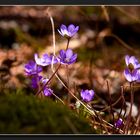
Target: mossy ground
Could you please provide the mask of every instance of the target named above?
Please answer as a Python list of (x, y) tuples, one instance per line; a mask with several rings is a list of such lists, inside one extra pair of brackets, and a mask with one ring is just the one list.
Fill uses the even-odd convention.
[(96, 131), (92, 129), (88, 122), (83, 118), (78, 116), (72, 111), (62, 104), (61, 103), (57, 103), (47, 98), (39, 99), (37, 98), (32, 95), (10, 94), (12, 95), (6, 94), (8, 95), (2, 95), (0, 98), (0, 133), (36, 133), (36, 134), (40, 133), (47, 134), (51, 133), (55, 134), (72, 133), (96, 133)]

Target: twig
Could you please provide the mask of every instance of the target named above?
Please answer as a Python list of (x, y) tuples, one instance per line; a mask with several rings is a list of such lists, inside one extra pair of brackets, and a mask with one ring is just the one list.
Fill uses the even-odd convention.
[(109, 16), (106, 8), (104, 5), (101, 5), (101, 9), (103, 10), (103, 13), (107, 22), (109, 22), (110, 18), (109, 20)]

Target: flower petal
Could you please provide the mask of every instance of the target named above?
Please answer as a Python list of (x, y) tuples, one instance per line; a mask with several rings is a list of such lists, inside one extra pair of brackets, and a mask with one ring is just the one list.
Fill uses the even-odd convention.
[(77, 26), (71, 33), (71, 37), (75, 35), (79, 29), (79, 26)]
[(77, 54), (74, 54), (70, 60), (72, 64), (73, 63), (75, 62), (77, 58)]
[(133, 64), (133, 66), (136, 66), (138, 64), (138, 60), (133, 56), (131, 56), (129, 60), (129, 63)]
[(37, 53), (35, 53), (34, 56), (35, 61), (37, 65), (40, 65), (40, 60)]
[(66, 55), (64, 50), (61, 50), (60, 49), (59, 54), (62, 59), (66, 58)]
[(60, 28), (62, 30), (67, 30), (67, 28), (63, 23)]
[(132, 74), (132, 80), (134, 81), (138, 80), (138, 72), (136, 68), (132, 73), (131, 76)]
[(94, 95), (94, 91), (92, 90), (81, 90), (80, 94), (81, 94), (82, 99), (87, 102), (91, 101), (93, 99)]
[(66, 26), (62, 24), (60, 28), (60, 30), (63, 35), (64, 37), (64, 35), (68, 35), (68, 31)]
[(46, 87), (44, 90), (44, 95), (47, 96), (51, 96), (53, 91), (49, 88)]
[(127, 55), (125, 56), (125, 60), (127, 67), (129, 64), (129, 57), (130, 59), (129, 55)]
[(71, 59), (71, 58), (73, 55), (73, 51), (71, 49), (67, 49), (66, 52), (66, 57), (67, 59)]
[(65, 35), (58, 29), (57, 29), (59, 33), (63, 36)]
[(130, 82), (132, 82), (132, 78), (130, 73), (128, 69), (125, 69), (124, 71), (124, 75), (126, 79)]
[(68, 32), (73, 32), (75, 30), (75, 26), (72, 24), (71, 23), (68, 27)]

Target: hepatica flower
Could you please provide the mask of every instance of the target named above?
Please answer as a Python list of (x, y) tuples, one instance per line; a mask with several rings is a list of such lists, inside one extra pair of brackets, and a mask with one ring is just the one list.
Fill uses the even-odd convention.
[(117, 128), (120, 128), (123, 124), (123, 120), (120, 118), (115, 122), (114, 126)]
[(125, 56), (125, 61), (128, 68), (131, 70), (140, 68), (140, 63), (138, 61), (135, 57), (136, 56), (131, 56), (131, 57), (128, 55)]
[(44, 95), (47, 96), (51, 96), (53, 92), (53, 90), (51, 90), (51, 89), (46, 87), (43, 91)]
[(60, 62), (60, 63), (64, 64), (68, 64), (68, 65), (73, 63), (76, 62), (77, 56), (77, 54), (74, 54), (72, 50), (70, 49), (65, 50), (67, 51), (63, 50), (60, 50), (58, 59)]
[(125, 60), (127, 67), (124, 71), (124, 75), (126, 79), (130, 82), (133, 82), (138, 80), (139, 76), (138, 77), (139, 73), (138, 75), (138, 70), (140, 67), (140, 65), (137, 59), (133, 56), (129, 57), (131, 56), (126, 55), (125, 58)]
[(90, 102), (94, 97), (95, 92), (92, 90), (81, 90), (80, 94), (83, 100), (87, 102)]
[[(51, 96), (53, 92), (53, 90), (52, 90), (46, 85), (44, 88), (43, 92), (45, 96)], [(44, 77), (41, 81), (41, 82), (43, 85), (43, 86), (47, 83), (49, 79), (45, 78)]]
[[(52, 62), (53, 56), (52, 55), (48, 56), (49, 55), (45, 54), (40, 58), (39, 59), (38, 54), (36, 54), (34, 55), (35, 61), (38, 65), (45, 66), (50, 65)], [(57, 63), (58, 61), (59, 60), (55, 59), (53, 60), (53, 64)]]
[(41, 72), (42, 72), (42, 67), (38, 66), (37, 65), (34, 61), (30, 60), (32, 61), (30, 61), (26, 64), (25, 64), (24, 68), (26, 75), (31, 76), (32, 75), (36, 75)]
[(138, 71), (139, 70), (135, 69), (132, 71), (130, 71), (127, 67), (124, 71), (124, 75), (126, 79), (130, 82), (133, 82), (138, 80)]
[(59, 31), (59, 28), (58, 31), (62, 36), (69, 38), (73, 37), (78, 31), (79, 30), (79, 26), (75, 26), (72, 24), (70, 24), (67, 28), (66, 26), (62, 24)]

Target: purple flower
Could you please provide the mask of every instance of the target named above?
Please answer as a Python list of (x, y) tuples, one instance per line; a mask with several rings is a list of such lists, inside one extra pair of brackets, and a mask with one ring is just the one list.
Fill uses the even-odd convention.
[(38, 85), (40, 81), (42, 78), (42, 76), (36, 75), (37, 76), (32, 77), (31, 82), (31, 87), (35, 89), (39, 88), (38, 87)]
[[(32, 76), (31, 83), (32, 88), (37, 89), (39, 86), (39, 84), (42, 84), (43, 87), (47, 82), (49, 79), (45, 78), (42, 78), (42, 76), (34, 76), (33, 78)], [(46, 85), (43, 90), (44, 95), (47, 96), (51, 96), (53, 92), (53, 90), (51, 90), (51, 89), (46, 86), (48, 85)]]
[(126, 79), (130, 82), (134, 82), (134, 81), (138, 80), (139, 76), (138, 78), (138, 70), (136, 69), (132, 70), (134, 71), (129, 71), (131, 70), (127, 68), (124, 70), (124, 75)]
[(61, 50), (60, 49), (58, 60), (59, 58), (59, 61), (63, 64), (71, 64), (75, 62), (76, 62), (77, 56), (77, 54), (74, 54), (72, 50), (70, 49), (65, 50), (67, 51)]
[(140, 67), (140, 65), (137, 59), (133, 56), (129, 57), (131, 56), (127, 55), (125, 57), (125, 61), (128, 68), (127, 67), (124, 71), (124, 75), (126, 79), (130, 82), (132, 82), (137, 81), (139, 77), (138, 70)]
[(51, 90), (51, 89), (46, 87), (43, 92), (45, 96), (51, 96), (53, 92), (53, 90)]
[[(41, 59), (40, 57), (39, 59), (38, 54), (34, 54), (35, 61), (38, 65), (45, 66), (50, 65), (52, 62), (53, 56), (51, 55), (49, 56), (46, 54), (43, 55)], [(57, 63), (58, 61), (59, 60), (55, 59), (53, 60), (53, 64)]]
[(94, 97), (95, 92), (92, 90), (81, 90), (81, 93), (80, 93), (83, 100), (87, 102), (91, 101)]
[[(53, 90), (51, 90), (51, 89), (47, 87), (47, 84), (44, 88), (43, 92), (45, 96), (51, 96), (53, 92)], [(41, 80), (41, 82), (44, 86), (48, 81), (50, 79), (45, 78)]]
[(69, 25), (68, 28), (64, 25), (62, 24), (60, 28), (61, 29), (57, 31), (63, 36), (67, 36), (65, 37), (70, 38), (72, 37), (76, 34), (79, 29), (79, 26), (75, 26), (72, 24)]
[(130, 70), (136, 69), (140, 68), (140, 65), (138, 61), (135, 57), (136, 56), (131, 56), (131, 58), (128, 54), (127, 56), (126, 54), (125, 59), (126, 64)]
[(42, 72), (42, 67), (38, 66), (37, 66), (35, 62), (31, 60), (32, 61), (30, 61), (26, 64), (25, 64), (24, 68), (26, 75), (31, 76), (32, 75), (36, 75), (41, 72)]
[(123, 124), (123, 120), (120, 118), (115, 122), (114, 126), (117, 128), (120, 128)]

